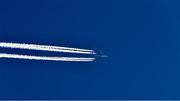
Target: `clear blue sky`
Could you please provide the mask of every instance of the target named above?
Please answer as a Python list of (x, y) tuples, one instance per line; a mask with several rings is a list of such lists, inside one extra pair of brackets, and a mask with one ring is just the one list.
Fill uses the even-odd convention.
[[(0, 41), (13, 42), (20, 42), (46, 44), (48, 44), (93, 49), (100, 53), (106, 54), (109, 58), (98, 58), (95, 62), (85, 63), (58, 62), (18, 60), (10, 59), (0, 59), (0, 99), (180, 99), (180, 67), (179, 56), (180, 10), (180, 0), (0, 0)], [(0, 49), (0, 52), (31, 54), (43, 54), (56, 55), (56, 53), (52, 54), (47, 52), (41, 53), (34, 51), (29, 52), (16, 50)]]

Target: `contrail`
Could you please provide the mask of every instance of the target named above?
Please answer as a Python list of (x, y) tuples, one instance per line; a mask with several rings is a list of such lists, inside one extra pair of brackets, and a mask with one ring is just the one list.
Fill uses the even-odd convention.
[(73, 57), (53, 57), (39, 56), (24, 55), (13, 54), (1, 53), (0, 54), (0, 58), (9, 58), (20, 59), (35, 60), (42, 60), (57, 61), (74, 61), (79, 62), (77, 61), (82, 62), (88, 62), (93, 61), (96, 59), (94, 58), (87, 58)]
[(77, 48), (61, 47), (57, 46), (43, 45), (30, 44), (18, 43), (12, 43), (4, 42), (0, 42), (0, 47), (5, 48), (11, 48), (20, 49), (35, 50), (46, 51), (59, 52), (72, 53), (87, 54), (97, 54), (93, 51), (95, 50), (81, 49)]

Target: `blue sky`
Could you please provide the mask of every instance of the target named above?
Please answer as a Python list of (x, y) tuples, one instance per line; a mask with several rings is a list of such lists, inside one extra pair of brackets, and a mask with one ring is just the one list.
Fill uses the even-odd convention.
[[(88, 49), (92, 49), (99, 53), (105, 54), (109, 58), (99, 58), (94, 62), (83, 63), (75, 62), (63, 62), (35, 61), (8, 59), (0, 59), (0, 99), (180, 99), (179, 52), (179, 43), (180, 9), (178, 0), (2, 0), (0, 3), (0, 40), (3, 42), (10, 42), (31, 43), (63, 46), (83, 48)], [(4, 49), (0, 48), (0, 52), (12, 53), (57, 55), (57, 53), (52, 53), (44, 52), (40, 53), (35, 51), (24, 51)]]

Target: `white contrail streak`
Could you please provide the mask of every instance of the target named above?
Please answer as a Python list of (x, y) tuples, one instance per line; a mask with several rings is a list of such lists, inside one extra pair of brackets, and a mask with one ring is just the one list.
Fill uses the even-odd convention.
[(88, 62), (93, 61), (96, 59), (94, 58), (87, 58), (73, 57), (53, 57), (39, 56), (24, 55), (13, 54), (1, 53), (0, 54), (0, 58), (9, 58), (20, 59), (35, 60), (42, 60), (57, 61), (74, 61), (79, 62), (77, 61), (82, 62)]
[(12, 48), (21, 49), (36, 50), (45, 51), (60, 52), (72, 53), (87, 54), (96, 54), (93, 50), (83, 49), (76, 48), (62, 47), (56, 46), (42, 45), (31, 44), (17, 43), (0, 42), (0, 47), (5, 48)]

